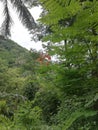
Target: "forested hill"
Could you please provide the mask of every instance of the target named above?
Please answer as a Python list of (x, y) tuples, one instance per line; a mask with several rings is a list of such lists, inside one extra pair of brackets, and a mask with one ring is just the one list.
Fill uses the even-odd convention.
[(27, 81), (34, 69), (34, 64), (33, 64), (34, 62), (33, 55), (35, 58), (36, 52), (35, 54), (34, 52), (32, 57), (31, 51), (29, 51), (26, 49), (20, 46), (16, 43), (13, 41), (9, 39), (5, 39), (0, 37), (0, 94), (1, 92), (0, 99), (2, 96), (4, 97), (3, 93), (10, 94), (8, 93), (12, 94), (14, 93), (21, 94), (23, 93), (23, 89), (26, 85)]
[(24, 48), (20, 46), (16, 43), (13, 41), (9, 39), (8, 40), (3, 38), (1, 39), (0, 40), (0, 61), (1, 59), (6, 61), (10, 66), (14, 66), (18, 64), (19, 64), (20, 60), (21, 62), (22, 63), (25, 59), (26, 61), (26, 57), (27, 57), (29, 53), (27, 52), (29, 51)]

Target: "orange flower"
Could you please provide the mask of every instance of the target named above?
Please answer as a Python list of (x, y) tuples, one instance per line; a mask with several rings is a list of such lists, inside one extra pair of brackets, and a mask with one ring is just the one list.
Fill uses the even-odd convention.
[(46, 54), (43, 53), (39, 55), (41, 56), (36, 60), (41, 64), (42, 64), (46, 63), (44, 64), (49, 65), (49, 63), (51, 60), (51, 56), (48, 54)]

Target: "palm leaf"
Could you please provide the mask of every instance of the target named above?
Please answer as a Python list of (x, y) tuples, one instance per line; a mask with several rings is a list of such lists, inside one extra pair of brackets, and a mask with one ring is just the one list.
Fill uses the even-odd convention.
[(21, 0), (10, 0), (13, 6), (16, 10), (18, 14), (21, 21), (26, 28), (28, 28), (28, 30), (31, 30), (35, 28), (36, 27), (36, 23), (35, 23), (34, 19), (27, 8)]
[(12, 23), (12, 18), (11, 18), (8, 6), (7, 0), (5, 0), (3, 1), (4, 7), (3, 13), (4, 17), (4, 20), (1, 26), (0, 31), (1, 29), (1, 34), (4, 36), (10, 36), (10, 30)]
[[(25, 1), (23, 0), (24, 1), (20, 0), (10, 0), (11, 3), (16, 10), (16, 12), (17, 12), (20, 19), (20, 20), (26, 28), (30, 31), (36, 28), (36, 24), (34, 20), (34, 19), (29, 11), (25, 5), (24, 6)], [(12, 18), (11, 18), (9, 9), (8, 4), (8, 0), (0, 0), (2, 3), (3, 1), (4, 9), (3, 13), (4, 17), (4, 20), (1, 26), (1, 29), (0, 30), (2, 35), (7, 37), (11, 35), (10, 31), (12, 23)]]

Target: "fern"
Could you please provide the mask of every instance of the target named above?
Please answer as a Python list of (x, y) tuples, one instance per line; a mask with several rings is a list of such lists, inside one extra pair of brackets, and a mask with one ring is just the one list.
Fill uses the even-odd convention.
[(77, 121), (77, 119), (82, 117), (83, 116), (87, 118), (88, 117), (93, 116), (97, 114), (97, 112), (93, 111), (85, 110), (81, 111), (83, 110), (79, 111), (77, 111), (72, 113), (68, 119), (66, 119), (65, 124), (62, 129), (63, 130), (67, 130), (70, 126), (71, 128), (71, 126), (76, 119)]

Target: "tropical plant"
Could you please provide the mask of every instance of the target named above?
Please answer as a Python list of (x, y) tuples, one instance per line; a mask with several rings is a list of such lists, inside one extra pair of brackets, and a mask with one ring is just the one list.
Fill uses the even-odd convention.
[(12, 4), (18, 14), (19, 17), (24, 26), (29, 30), (35, 29), (36, 25), (36, 24), (33, 17), (32, 16), (27, 8), (27, 7), (26, 5), (30, 3), (34, 4), (30, 1), (28, 0), (27, 1), (23, 0), (9, 0), (11, 1), (5, 0), (0, 0), (3, 4), (4, 8), (3, 12), (4, 18), (4, 20), (1, 27), (1, 35), (2, 35), (6, 37), (6, 36), (10, 36), (11, 32), (10, 34), (10, 29), (13, 22), (12, 17), (11, 19), (10, 8), (10, 4)]

